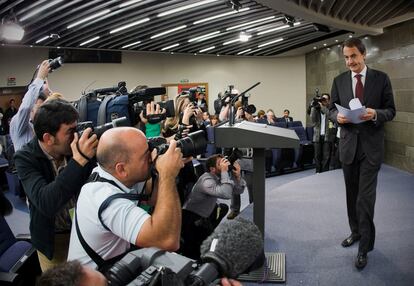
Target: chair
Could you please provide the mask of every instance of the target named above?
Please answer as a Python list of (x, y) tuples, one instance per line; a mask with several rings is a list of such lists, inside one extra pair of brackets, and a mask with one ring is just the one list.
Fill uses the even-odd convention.
[(291, 129), (295, 131), (298, 136), (300, 141), (300, 145), (299, 150), (296, 150), (297, 152), (296, 160), (295, 160), (298, 167), (303, 169), (305, 164), (311, 164), (313, 163), (314, 155), (314, 149), (312, 141), (308, 140), (307, 135), (304, 128), (301, 126), (297, 126), (296, 127), (292, 127), (288, 128)]
[(309, 141), (313, 141), (314, 129), (312, 126), (307, 126), (306, 129), (307, 138)]
[(40, 275), (41, 273), (36, 251), (28, 241), (17, 240), (13, 234), (9, 226), (3, 216), (0, 216), (0, 285), (35, 285), (36, 276)]

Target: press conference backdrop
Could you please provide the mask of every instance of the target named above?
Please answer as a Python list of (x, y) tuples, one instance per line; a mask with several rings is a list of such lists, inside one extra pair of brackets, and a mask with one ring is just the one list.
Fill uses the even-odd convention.
[[(238, 90), (242, 91), (258, 81), (262, 82), (259, 86), (252, 90), (250, 102), (255, 104), (260, 109), (273, 108), (278, 116), (283, 113), (283, 109), (288, 108), (295, 119), (305, 122), (305, 108), (306, 104), (305, 89), (306, 82), (305, 75), (305, 56), (260, 59), (239, 57), (193, 56), (124, 52), (122, 56), (122, 63), (66, 64), (50, 76), (51, 88), (60, 92), (69, 100), (75, 100), (88, 85), (93, 83), (89, 88), (98, 88), (112, 86), (119, 81), (126, 81), (129, 89), (137, 85), (159, 86), (164, 83), (178, 83), (185, 78), (192, 82), (207, 82), (209, 86), (209, 104), (212, 112), (213, 102), (219, 91), (224, 91), (229, 84), (233, 84)], [(49, 56), (49, 50), (40, 48), (20, 48), (0, 47), (0, 87), (6, 86), (7, 76), (16, 76), (16, 85), (25, 85), (30, 79), (37, 64)]]

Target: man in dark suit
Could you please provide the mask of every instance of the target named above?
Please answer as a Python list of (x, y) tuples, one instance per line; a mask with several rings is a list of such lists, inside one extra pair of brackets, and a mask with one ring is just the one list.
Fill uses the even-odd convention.
[(290, 111), (287, 109), (284, 110), (283, 120), (287, 122), (285, 123), (291, 122), (294, 120), (292, 119), (294, 118), (290, 117)]
[[(341, 126), (339, 146), (340, 158), (342, 163), (346, 189), (347, 209), (349, 222), (352, 234), (342, 242), (342, 247), (348, 247), (360, 239), (357, 258), (354, 265), (359, 269), (363, 269), (367, 263), (367, 253), (374, 249), (375, 233), (375, 228), (373, 220), (376, 195), (377, 176), (383, 159), (384, 147), (384, 123), (393, 119), (395, 115), (395, 108), (392, 89), (389, 77), (383, 72), (368, 68), (365, 64), (366, 50), (364, 44), (358, 39), (352, 38), (345, 41), (342, 46), (345, 61), (349, 71), (342, 73), (334, 79), (331, 93), (330, 118)], [(354, 124), (336, 109), (335, 103), (349, 109), (349, 101), (358, 97), (362, 104), (366, 106), (366, 114), (361, 116), (362, 122), (358, 124)]]

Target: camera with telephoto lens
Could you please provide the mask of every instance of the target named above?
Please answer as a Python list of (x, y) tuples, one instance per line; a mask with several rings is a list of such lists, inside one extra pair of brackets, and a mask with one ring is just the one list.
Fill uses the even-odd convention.
[(76, 131), (79, 135), (80, 138), (86, 129), (90, 127), (92, 130), (89, 137), (93, 135), (94, 133), (95, 135), (96, 133), (98, 140), (105, 131), (115, 127), (128, 126), (129, 126), (129, 122), (126, 117), (123, 117), (115, 119), (114, 120), (108, 123), (98, 126), (94, 127), (94, 125), (92, 121), (87, 121), (78, 123), (76, 129)]
[(53, 71), (59, 68), (63, 65), (64, 62), (63, 57), (60, 56), (54, 59), (49, 59), (49, 64), (51, 71)]
[[(180, 139), (177, 142), (177, 147), (180, 148), (183, 155), (183, 157), (188, 157), (192, 156), (194, 157), (198, 155), (204, 154), (206, 150), (207, 142), (204, 131), (198, 129), (198, 131), (188, 134), (188, 136)], [(152, 153), (152, 150), (156, 149), (158, 155), (164, 154), (168, 150), (169, 146), (165, 138), (159, 137), (154, 137), (147, 140), (149, 147), (149, 149)]]

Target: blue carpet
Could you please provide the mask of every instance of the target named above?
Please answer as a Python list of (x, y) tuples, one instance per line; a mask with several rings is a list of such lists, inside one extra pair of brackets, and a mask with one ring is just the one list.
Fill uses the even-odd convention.
[[(375, 211), (376, 237), (375, 249), (368, 256), (368, 266), (362, 271), (358, 271), (354, 266), (354, 262), (358, 249), (357, 245), (347, 248), (343, 248), (340, 243), (350, 232), (347, 219), (345, 193), (342, 170), (336, 170), (310, 176), (292, 181), (281, 186), (277, 186), (277, 177), (266, 179), (265, 251), (274, 252), (284, 252), (286, 256), (286, 285), (328, 286), (337, 285), (365, 285), (369, 286), (392, 285), (414, 285), (414, 175), (388, 166), (383, 165), (378, 177), (377, 199)], [(243, 212), (242, 216), (252, 218), (252, 206), (248, 206)], [(244, 285), (259, 285), (255, 283), (244, 283)]]

